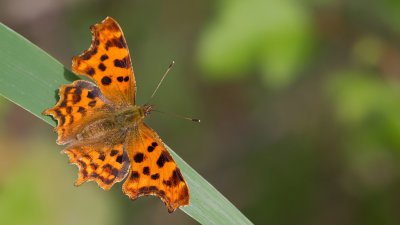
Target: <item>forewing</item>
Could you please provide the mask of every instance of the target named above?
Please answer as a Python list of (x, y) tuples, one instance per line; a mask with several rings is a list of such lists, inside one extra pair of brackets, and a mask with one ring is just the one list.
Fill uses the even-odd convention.
[(168, 212), (172, 212), (181, 206), (189, 205), (189, 189), (178, 167), (158, 135), (150, 128), (143, 123), (141, 123), (138, 128), (138, 129), (130, 133), (127, 138), (127, 151), (131, 164), (131, 169), (128, 177), (123, 186), (123, 192), (133, 200), (143, 195), (155, 195), (162, 199), (168, 208)]
[(93, 36), (92, 40), (91, 47), (81, 55), (73, 58), (72, 70), (76, 73), (88, 76), (96, 82), (103, 94), (117, 105), (135, 105), (136, 84), (128, 48), (122, 31), (120, 27), (116, 21), (110, 17), (108, 17), (104, 20), (96, 25), (91, 26), (91, 31)]
[(79, 132), (88, 124), (92, 121), (105, 116), (108, 113), (113, 110), (113, 106), (108, 99), (104, 97), (97, 86), (90, 82), (81, 80), (79, 80), (70, 85), (64, 85), (60, 86), (59, 94), (60, 98), (59, 102), (53, 107), (44, 111), (42, 115), (51, 115), (59, 122), (55, 130), (58, 134), (57, 144), (64, 144), (74, 140)]

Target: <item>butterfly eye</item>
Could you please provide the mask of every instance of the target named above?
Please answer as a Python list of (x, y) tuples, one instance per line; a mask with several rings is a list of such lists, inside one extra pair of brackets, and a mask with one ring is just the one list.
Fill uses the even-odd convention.
[(153, 109), (154, 109), (155, 106), (153, 105), (146, 105), (146, 104), (142, 106), (144, 113), (144, 117), (148, 117)]

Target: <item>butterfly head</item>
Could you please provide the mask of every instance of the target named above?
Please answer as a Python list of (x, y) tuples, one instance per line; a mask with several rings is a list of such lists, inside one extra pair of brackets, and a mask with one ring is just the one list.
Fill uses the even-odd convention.
[(155, 106), (153, 105), (148, 105), (146, 104), (142, 106), (144, 118), (148, 117), (153, 109), (154, 109)]

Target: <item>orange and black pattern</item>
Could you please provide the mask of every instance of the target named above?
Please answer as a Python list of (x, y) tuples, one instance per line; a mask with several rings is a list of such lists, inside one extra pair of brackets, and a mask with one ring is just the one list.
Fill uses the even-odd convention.
[(86, 125), (95, 120), (104, 116), (112, 111), (114, 107), (109, 100), (104, 97), (97, 86), (90, 82), (81, 80), (79, 80), (70, 85), (61, 85), (59, 93), (60, 99), (58, 103), (53, 107), (44, 111), (42, 115), (51, 115), (58, 121), (58, 125), (55, 129), (58, 134), (57, 144), (65, 144), (73, 141)]
[[(144, 195), (154, 195), (162, 199), (167, 206), (170, 213), (178, 208), (189, 204), (189, 189), (181, 172), (157, 133), (143, 123), (144, 118), (149, 115), (144, 112), (145, 106), (135, 106), (136, 85), (128, 49), (121, 29), (117, 22), (108, 16), (104, 21), (91, 27), (93, 37), (91, 47), (81, 55), (73, 58), (73, 72), (90, 77), (96, 84), (83, 80), (79, 80), (70, 85), (62, 85), (59, 92), (60, 100), (55, 106), (44, 111), (43, 114), (52, 116), (59, 122), (55, 130), (58, 134), (57, 144), (71, 144), (62, 151), (70, 157), (70, 163), (76, 164), (79, 168), (77, 186), (87, 181), (95, 181), (103, 190), (108, 190), (117, 182), (121, 181), (128, 176), (123, 186), (123, 192), (133, 200)], [(146, 108), (151, 111), (153, 106)]]
[(88, 76), (94, 80), (99, 87), (101, 91), (107, 98), (112, 99), (115, 104), (124, 105), (134, 105), (135, 103), (136, 84), (132, 67), (128, 48), (122, 31), (116, 21), (109, 17), (102, 22), (91, 27), (91, 29), (93, 36), (91, 47), (81, 55), (73, 58), (73, 64), (72, 69), (75, 73)]
[(131, 199), (135, 199), (140, 196), (145, 195), (155, 195), (160, 197), (166, 204), (170, 212), (174, 211), (177, 207), (189, 204), (189, 193), (187, 185), (180, 171), (175, 162), (161, 140), (155, 132), (143, 123), (139, 126), (139, 135), (135, 135), (133, 139), (127, 140), (127, 146), (129, 158), (132, 164), (130, 174), (123, 186), (123, 190)]

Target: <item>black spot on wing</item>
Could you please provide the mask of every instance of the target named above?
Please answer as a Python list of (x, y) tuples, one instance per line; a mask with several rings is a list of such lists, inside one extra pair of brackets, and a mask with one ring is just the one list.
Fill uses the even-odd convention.
[(139, 177), (140, 176), (138, 172), (136, 171), (132, 171), (130, 177), (130, 179), (135, 180), (137, 180)]
[(164, 150), (165, 151), (162, 151), (156, 163), (157, 163), (157, 164), (161, 169), (164, 166), (165, 162), (169, 162), (171, 159), (169, 155), (169, 153)]
[(81, 113), (82, 115), (83, 116), (84, 116), (86, 112), (85, 108), (84, 108), (80, 106), (79, 107), (77, 112)]
[(90, 75), (88, 76), (93, 76), (95, 74), (95, 70), (93, 68), (89, 68), (86, 72), (86, 74)]
[(170, 187), (171, 186), (177, 186), (180, 182), (184, 182), (183, 176), (182, 175), (179, 169), (180, 168), (176, 168), (172, 173), (171, 177), (167, 180), (164, 180), (163, 183), (168, 186)]
[(143, 174), (148, 175), (150, 174), (150, 170), (149, 167), (144, 167), (143, 170)]
[(127, 48), (126, 42), (125, 41), (122, 35), (118, 38), (114, 38), (110, 40), (107, 41), (105, 47), (106, 51), (107, 49), (108, 51), (109, 47), (126, 48)]
[(73, 94), (72, 97), (73, 104), (74, 104), (78, 103), (81, 99), (81, 96), (79, 95)]
[(171, 183), (175, 186), (179, 184), (181, 182), (183, 182), (183, 178), (181, 173), (179, 169), (177, 168), (173, 171), (172, 175), (169, 180), (170, 180)]
[(66, 106), (66, 111), (69, 115), (72, 111), (72, 107), (68, 106), (67, 108)]
[(122, 164), (123, 155), (119, 155), (116, 159), (116, 163), (117, 161), (118, 163)]
[(65, 98), (63, 102), (60, 102), (62, 103), (58, 106), (62, 108), (66, 107), (67, 103)]
[(93, 163), (90, 164), (93, 169), (93, 170), (97, 170), (98, 166), (97, 164)]
[(107, 51), (112, 44), (111, 43), (111, 41), (107, 41), (105, 45), (105, 48)]
[(87, 104), (91, 107), (94, 107), (95, 106), (97, 101), (95, 100), (91, 101)]
[(124, 40), (123, 39), (122, 35), (121, 34), (120, 38), (116, 38), (112, 39), (112, 43), (114, 47), (115, 46), (119, 48), (126, 48), (126, 44)]
[(64, 91), (64, 96), (66, 99), (67, 95), (67, 93), (68, 95), (73, 88), (74, 90), (74, 87), (66, 87)]
[(106, 54), (105, 54), (103, 55), (102, 55), (100, 59), (102, 61), (106, 61), (104, 60), (108, 59), (108, 55)]
[(129, 62), (129, 61), (128, 57), (123, 58), (122, 60), (116, 59), (114, 61), (114, 65), (117, 67), (124, 68), (128, 68), (130, 67)]
[(57, 109), (53, 110), (55, 111), (57, 115), (60, 119), (59, 120), (59, 125), (62, 126), (64, 125), (65, 121), (65, 116), (61, 114), (61, 112)]
[(151, 174), (151, 179), (155, 180), (159, 179), (159, 174), (157, 173), (152, 175)]
[(168, 180), (164, 180), (163, 183), (169, 187), (171, 186), (171, 182)]
[(115, 177), (117, 176), (119, 171), (111, 165), (109, 164), (107, 164), (103, 166), (103, 171), (105, 171), (111, 175)]
[(97, 95), (96, 91), (92, 90), (93, 91), (89, 91), (87, 95), (87, 98), (93, 99), (98, 96)]
[(116, 155), (119, 151), (117, 150), (113, 150), (110, 152), (110, 156), (112, 156)]
[(102, 161), (106, 160), (105, 159), (105, 154), (104, 153), (100, 153), (100, 156), (97, 158), (100, 159)]
[(80, 88), (76, 88), (74, 93), (73, 96), (73, 102), (74, 104), (78, 103), (81, 99), (82, 89)]
[(155, 149), (154, 148), (153, 146), (148, 146), (147, 150), (149, 151), (147, 152), (151, 152)]
[(95, 55), (97, 52), (97, 46), (93, 46), (93, 48), (84, 53), (80, 58), (83, 60), (87, 60), (91, 58), (91, 56)]
[(105, 85), (109, 85), (112, 81), (110, 77), (106, 76), (104, 76), (101, 81), (102, 84)]
[(101, 71), (105, 71), (106, 70), (106, 66), (102, 63), (100, 63), (98, 67)]
[(136, 155), (135, 153), (134, 160), (136, 163), (141, 163), (142, 162), (144, 157), (143, 153), (137, 153)]

